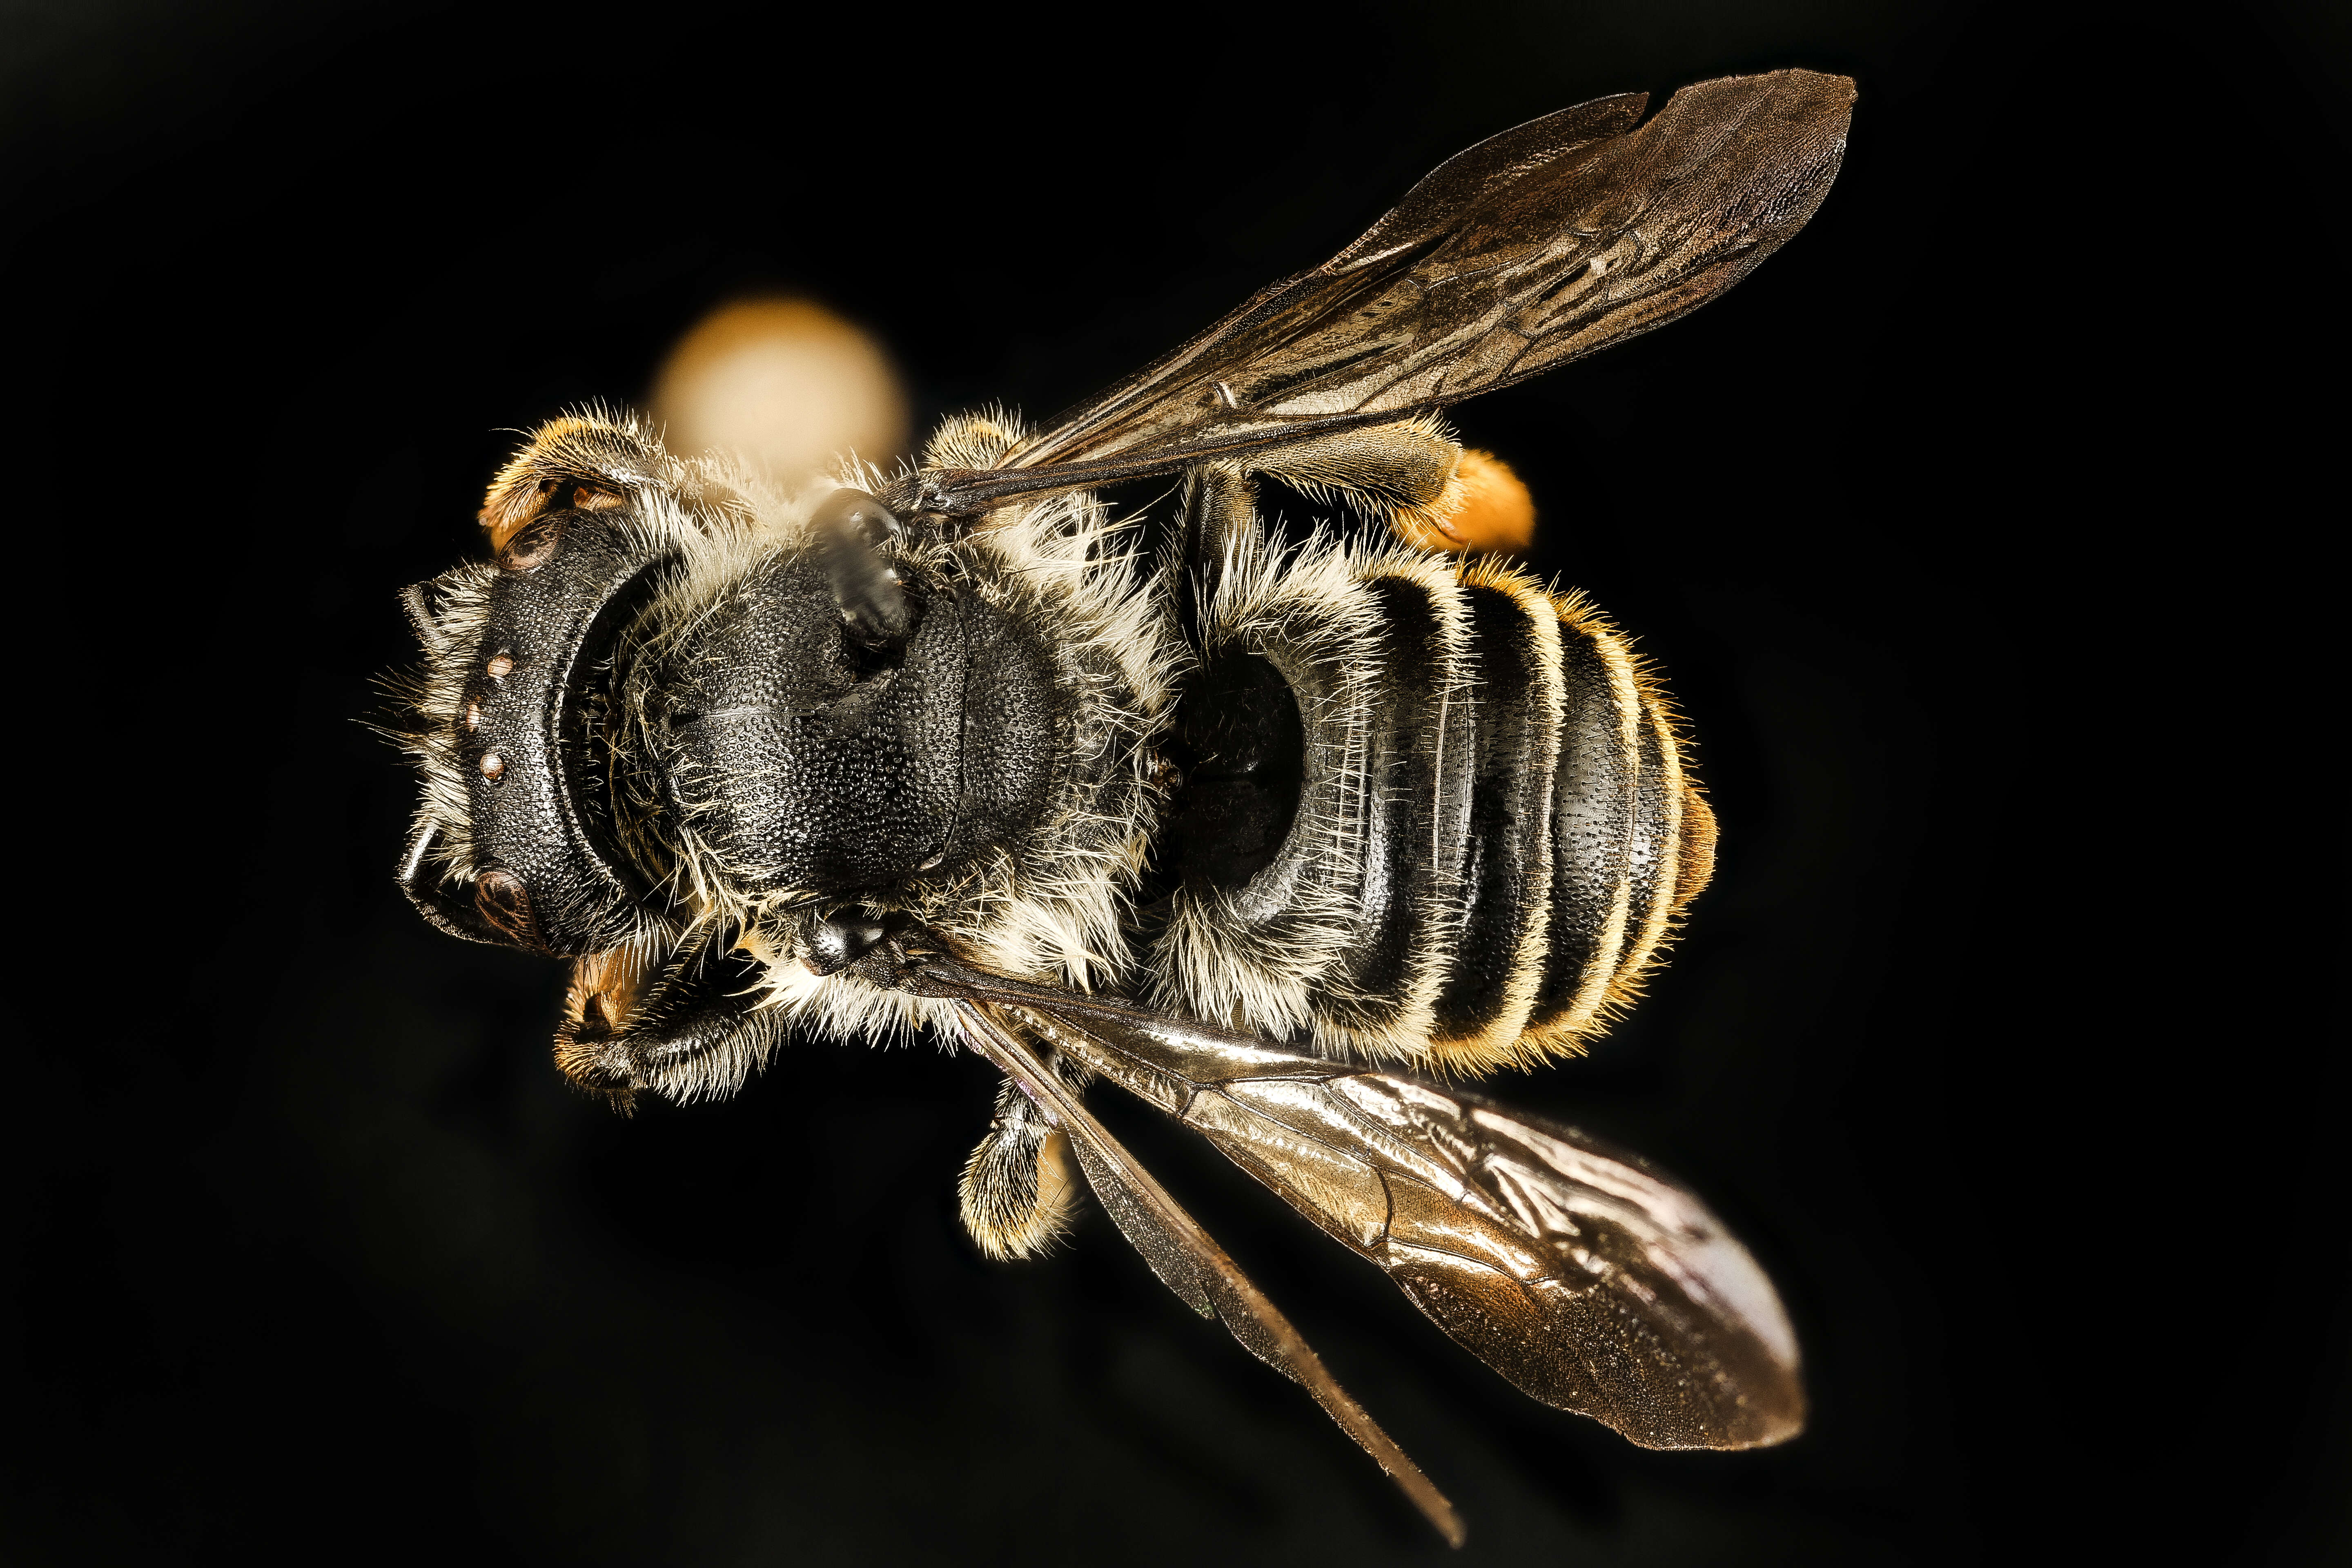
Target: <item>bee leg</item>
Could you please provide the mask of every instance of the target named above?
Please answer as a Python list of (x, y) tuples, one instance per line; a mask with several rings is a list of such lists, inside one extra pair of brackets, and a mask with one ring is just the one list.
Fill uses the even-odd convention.
[(1387, 522), (1417, 543), (1424, 533), (1448, 539), (1444, 525), (1463, 505), (1462, 449), (1439, 420), (1426, 416), (1390, 424), (1344, 430), (1276, 447), (1251, 459), (1254, 468), (1320, 501), (1342, 500), (1369, 520)]
[(710, 932), (656, 963), (631, 948), (578, 959), (553, 1046), (556, 1065), (578, 1088), (604, 1098), (624, 1115), (632, 1110), (637, 1091), (651, 1088), (675, 1096), (737, 1080), (772, 1047), (778, 1030), (773, 1016), (759, 1009), (761, 966)]
[[(991, 1128), (967, 1162), (960, 1182), (960, 1213), (965, 1227), (984, 1255), (996, 1260), (1040, 1257), (1068, 1229), (1081, 1189), (1066, 1134), (1008, 1078), (1000, 1086)], [(877, 916), (852, 910), (837, 911), (817, 921), (810, 931), (802, 961), (819, 975), (848, 973), (883, 988), (938, 994), (917, 980), (915, 966), (922, 957), (941, 954), (945, 944), (903, 912)], [(1054, 1058), (1052, 1068), (1074, 1085), (1083, 1080), (1083, 1071)]]
[(1249, 475), (1235, 463), (1207, 463), (1186, 469), (1181, 499), (1181, 523), (1171, 579), (1181, 585), (1176, 595), (1180, 627), (1187, 642), (1197, 647), (1208, 605), (1214, 602), (1233, 539), (1256, 526), (1255, 487)]
[(1066, 1134), (1050, 1125), (1034, 1102), (1009, 1078), (1000, 1084), (991, 1129), (967, 1161), (959, 1184), (960, 1213), (963, 1225), (983, 1254), (998, 1261), (1041, 1257), (1066, 1234), (1077, 1205), (1080, 1188)]

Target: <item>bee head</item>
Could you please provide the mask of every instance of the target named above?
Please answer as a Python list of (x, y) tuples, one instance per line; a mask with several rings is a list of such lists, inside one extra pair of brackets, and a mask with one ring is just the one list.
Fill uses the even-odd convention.
[(694, 526), (725, 526), (727, 497), (708, 498), (717, 516), (679, 516), (680, 467), (632, 424), (583, 417), (547, 426), (495, 481), (480, 515), (492, 559), (462, 566), (403, 595), (428, 661), (410, 691), (424, 729), (404, 738), (424, 776), (424, 798), (397, 879), (428, 921), (465, 937), (566, 955), (601, 951), (637, 936), (662, 916), (653, 891), (660, 871), (624, 847), (608, 690), (614, 652)]

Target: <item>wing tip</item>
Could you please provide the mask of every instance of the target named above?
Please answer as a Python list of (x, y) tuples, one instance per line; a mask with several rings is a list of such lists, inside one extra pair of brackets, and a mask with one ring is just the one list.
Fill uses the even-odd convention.
[(1674, 92), (1662, 114), (1669, 111), (1685, 97), (1744, 90), (1766, 94), (1785, 88), (1801, 100), (1821, 109), (1849, 112), (1858, 95), (1858, 84), (1853, 77), (1796, 66), (1770, 71), (1714, 79), (1686, 85)]
[(1640, 1428), (1632, 1421), (1613, 1418), (1611, 1415), (1589, 1410), (1576, 1411), (1601, 1421), (1636, 1447), (1655, 1451), (1747, 1451), (1780, 1447), (1802, 1436), (1808, 1427), (1810, 1413), (1802, 1388), (1792, 1382), (1786, 1389), (1777, 1391), (1786, 1401), (1746, 1399), (1738, 1415), (1717, 1430), (1665, 1434)]
[(1753, 1426), (1740, 1431), (1736, 1441), (1724, 1446), (1738, 1450), (1766, 1448), (1783, 1445), (1801, 1436), (1808, 1427), (1810, 1413), (1804, 1389), (1791, 1371), (1783, 1388), (1773, 1391), (1777, 1397), (1750, 1405), (1755, 1418)]

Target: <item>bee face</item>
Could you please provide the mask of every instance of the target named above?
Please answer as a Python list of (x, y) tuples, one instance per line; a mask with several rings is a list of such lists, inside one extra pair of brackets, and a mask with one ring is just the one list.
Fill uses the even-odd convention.
[[(595, 951), (629, 936), (647, 892), (646, 878), (617, 847), (605, 782), (593, 762), (597, 714), (590, 685), (658, 574), (674, 557), (643, 536), (625, 506), (574, 507), (543, 512), (509, 533), (488, 573), (459, 569), (415, 595), (443, 607), (435, 626), (443, 637), (426, 681), (446, 694), (445, 728), (430, 738), (437, 763), (440, 816), (463, 822), (440, 824), (442, 835), (466, 851), (456, 879), (470, 888), (470, 920), (461, 903), (455, 918), (473, 934), (543, 952), (573, 954)], [(457, 897), (436, 888), (445, 916)], [(423, 901), (419, 878), (404, 883)]]

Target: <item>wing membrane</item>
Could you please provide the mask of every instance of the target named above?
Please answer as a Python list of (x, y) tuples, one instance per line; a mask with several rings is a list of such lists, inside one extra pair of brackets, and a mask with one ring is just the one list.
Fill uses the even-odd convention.
[(1217, 1245), (1087, 1110), (1057, 1073), (1039, 1061), (1023, 1039), (980, 1004), (966, 1000), (958, 1005), (967, 1040), (1013, 1079), (1068, 1136), (1090, 1186), (1122, 1231), (1164, 1284), (1196, 1311), (1221, 1319), (1244, 1347), (1306, 1388), (1350, 1437), (1373, 1458), (1447, 1540), (1458, 1548), (1466, 1534), (1455, 1510), (1419, 1468), (1334, 1379), (1299, 1333)]
[(1595, 1416), (1643, 1447), (1739, 1448), (1781, 1442), (1801, 1431), (1805, 1413), (1795, 1338), (1773, 1288), (1751, 1257), (1693, 1194), (1587, 1135), (1411, 1079), (1270, 1048), (1262, 1043), (1134, 1008), (987, 979), (999, 995), (1047, 1020), (1058, 1047), (1192, 1127), (1336, 1239), (1382, 1268), (1438, 1326), (1531, 1395), (1555, 1406)]
[(1636, 130), (1645, 95), (1619, 95), (1559, 111), (1490, 139), (1440, 166), (1361, 237), (1323, 266), (1267, 288), (1201, 335), (1069, 414), (993, 470), (943, 470), (925, 477), (923, 505), (942, 511), (972, 510), (1007, 494), (1136, 477), (1352, 426), (1387, 422), (1513, 384), (1673, 320), (1727, 289), (1800, 229), (1823, 199), (1841, 163), (1854, 88), (1848, 78), (1790, 70), (1688, 86)]

